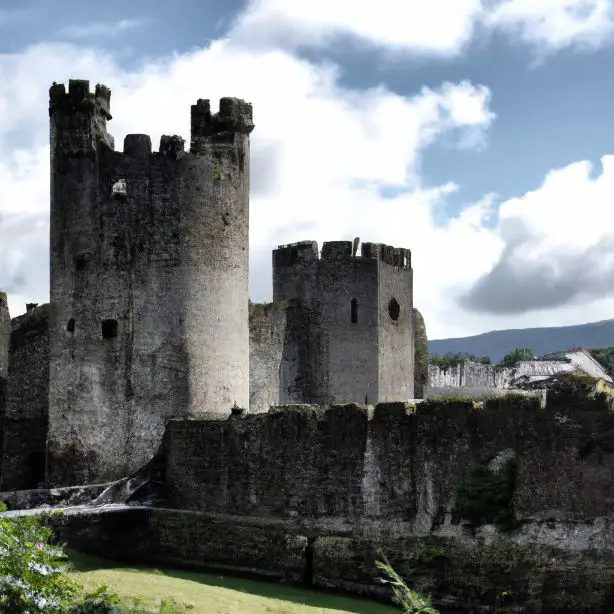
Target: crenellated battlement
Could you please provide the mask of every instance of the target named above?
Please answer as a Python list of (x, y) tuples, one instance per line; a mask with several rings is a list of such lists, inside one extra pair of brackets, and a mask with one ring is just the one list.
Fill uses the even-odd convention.
[(310, 263), (319, 260), (318, 244), (314, 241), (302, 241), (294, 243), (279, 246), (276, 250), (273, 250), (273, 267), (288, 267), (304, 263)]
[(163, 156), (174, 157), (178, 157), (185, 152), (185, 140), (181, 137), (177, 135), (170, 136), (168, 135), (162, 135), (160, 141), (159, 154)]
[(112, 119), (110, 111), (110, 102), (111, 90), (107, 87), (98, 83), (93, 94), (90, 90), (90, 84), (89, 80), (81, 80), (71, 79), (69, 82), (68, 93), (64, 84), (53, 82), (49, 92), (49, 115), (51, 116), (58, 110), (72, 111), (90, 109), (96, 109), (108, 120)]
[[(234, 97), (222, 97), (219, 102), (219, 112), (212, 113), (210, 99), (199, 99), (191, 108), (191, 136), (190, 153), (203, 154), (211, 143), (221, 145), (234, 143), (234, 135), (238, 134), (249, 135), (254, 129), (252, 104)], [(110, 105), (111, 89), (98, 83), (91, 93), (89, 80), (70, 79), (67, 92), (65, 84), (54, 82), (49, 91), (49, 116), (60, 110), (71, 112), (87, 110), (97, 111), (107, 120), (111, 120)], [(152, 154), (151, 137), (145, 134), (128, 134), (124, 141), (124, 154), (134, 158), (145, 157)], [(178, 158), (185, 154), (185, 139), (176, 135), (163, 135), (160, 140), (159, 155)]]
[(191, 108), (191, 153), (200, 153), (208, 141), (214, 141), (220, 143), (233, 143), (235, 133), (249, 135), (254, 129), (252, 105), (244, 100), (230, 97), (220, 98), (219, 107), (219, 113), (211, 113), (210, 99), (199, 99)]
[(149, 156), (152, 152), (152, 144), (150, 136), (145, 134), (130, 134), (125, 137), (124, 142), (123, 153), (128, 156), (135, 158)]
[(282, 268), (313, 263), (318, 261), (325, 262), (353, 259), (362, 259), (379, 260), (387, 264), (403, 269), (411, 269), (411, 250), (407, 248), (399, 248), (379, 243), (362, 243), (360, 254), (355, 253), (358, 243), (354, 246), (353, 241), (334, 241), (324, 242), (320, 254), (317, 241), (305, 241), (279, 246), (273, 253), (273, 268)]

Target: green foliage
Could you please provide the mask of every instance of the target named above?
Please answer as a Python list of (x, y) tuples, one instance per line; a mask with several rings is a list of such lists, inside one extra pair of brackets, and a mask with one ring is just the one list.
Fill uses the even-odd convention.
[(53, 534), (41, 518), (34, 516), (25, 516), (14, 518), (0, 518), (0, 611), (22, 613), (43, 611), (51, 613), (65, 612), (69, 606), (74, 605), (79, 592), (79, 587), (66, 573), (66, 560), (61, 548), (52, 543)]
[(193, 608), (193, 606), (187, 605), (183, 605), (171, 598), (162, 600), (160, 606), (153, 606), (148, 603), (138, 599), (131, 600), (129, 604), (122, 607), (121, 611), (127, 614), (184, 614)]
[[(148, 613), (169, 614), (183, 614), (187, 608), (171, 600), (163, 601), (159, 607), (146, 607), (137, 603), (125, 604), (104, 585), (89, 593), (70, 575), (71, 567), (63, 544), (57, 544), (49, 522), (60, 514), (28, 515), (9, 517), (0, 517), (0, 613), (25, 614), (44, 612), (50, 614), (142, 614)], [(0, 512), (6, 511), (6, 505), (0, 502)]]
[(400, 606), (404, 614), (438, 614), (431, 603), (431, 599), (422, 597), (417, 593), (408, 587), (406, 583), (396, 571), (392, 567), (383, 555), (382, 560), (378, 560), (375, 564), (377, 569), (382, 573), (381, 582), (390, 586), (393, 593), (393, 601)]
[(534, 360), (534, 355), (533, 351), (529, 348), (516, 348), (504, 356), (500, 363), (500, 366), (507, 367), (513, 367), (518, 361)]
[(414, 346), (414, 398), (423, 398), (428, 379), (428, 341), (425, 323), (422, 314), (415, 308), (413, 308), (413, 324)]
[(213, 171), (213, 177), (215, 181), (219, 181), (221, 179), (222, 173), (222, 167), (219, 161), (215, 164)]
[(429, 354), (429, 363), (440, 367), (441, 368), (448, 368), (462, 363), (466, 361), (469, 361), (486, 365), (490, 365), (491, 361), (490, 357), (478, 357), (472, 354), (464, 352), (465, 353), (451, 353), (449, 352), (444, 355), (434, 354)]
[(457, 491), (455, 514), (457, 518), (468, 521), (472, 526), (479, 526), (485, 524), (495, 524), (502, 530), (511, 530), (515, 525), (515, 519), (511, 504), (515, 485), (516, 469), (516, 462), (510, 458), (497, 473), (492, 471), (487, 462), (479, 463), (466, 473)]
[(614, 347), (605, 347), (607, 348), (591, 349), (589, 350), (590, 354), (610, 373), (614, 373)]

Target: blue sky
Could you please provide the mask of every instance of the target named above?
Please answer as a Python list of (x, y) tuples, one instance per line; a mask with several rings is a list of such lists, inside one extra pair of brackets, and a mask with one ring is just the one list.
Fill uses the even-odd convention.
[(72, 0), (3, 0), (0, 16), (0, 286), (9, 292), (12, 314), (20, 313), (26, 301), (48, 301), (48, 162), (47, 91), (51, 82), (83, 77), (111, 86), (113, 119), (108, 128), (119, 144), (127, 132), (149, 132), (156, 143), (162, 133), (188, 134), (189, 106), (197, 97), (241, 96), (253, 102), (256, 129), (252, 135), (251, 296), (256, 301), (271, 299), (270, 252), (277, 244), (306, 239), (327, 240), (361, 238), (412, 248), (415, 280), (415, 305), (424, 313), (430, 337), (460, 336), (492, 329), (572, 324), (614, 317), (614, 216), (611, 212), (614, 188), (614, 132), (610, 127), (614, 82), (609, 75), (614, 59), (614, 0), (402, 0), (331, 0), (177, 1), (167, 4), (136, 0), (129, 3), (107, 0), (103, 8)]

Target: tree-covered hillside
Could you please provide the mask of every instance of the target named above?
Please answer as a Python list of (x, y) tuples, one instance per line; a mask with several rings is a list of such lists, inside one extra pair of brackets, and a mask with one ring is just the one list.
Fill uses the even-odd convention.
[(537, 357), (554, 352), (578, 347), (591, 348), (606, 348), (601, 355), (605, 361), (614, 362), (614, 356), (610, 357), (605, 351), (614, 347), (614, 319), (574, 326), (543, 328), (517, 329), (490, 332), (463, 338), (428, 340), (429, 354), (436, 354), (442, 356), (449, 354), (461, 354), (465, 353), (481, 357), (490, 357), (493, 363), (499, 363), (506, 354), (517, 348), (531, 348)]

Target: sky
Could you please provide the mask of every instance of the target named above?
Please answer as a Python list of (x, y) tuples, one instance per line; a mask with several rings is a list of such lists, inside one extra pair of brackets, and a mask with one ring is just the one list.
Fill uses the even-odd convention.
[(614, 318), (614, 132), (611, 119), (614, 97), (614, 0), (339, 0), (176, 0), (172, 3), (108, 0), (101, 6), (74, 0), (1, 0), (0, 11), (0, 290), (7, 291), (13, 317), (25, 311), (25, 303), (48, 301), (49, 190), (48, 89), (52, 82), (81, 78), (110, 86), (113, 119), (107, 127), (119, 145), (128, 133), (150, 133), (155, 148), (162, 134), (180, 134), (189, 139), (189, 107), (199, 98), (241, 97), (253, 103), (255, 128), (251, 135), (250, 296), (257, 303), (272, 300), (271, 252), (277, 245), (303, 240), (363, 240), (411, 248), (414, 273), (414, 305), (424, 314), (429, 338), (459, 337), (497, 329), (569, 325)]

